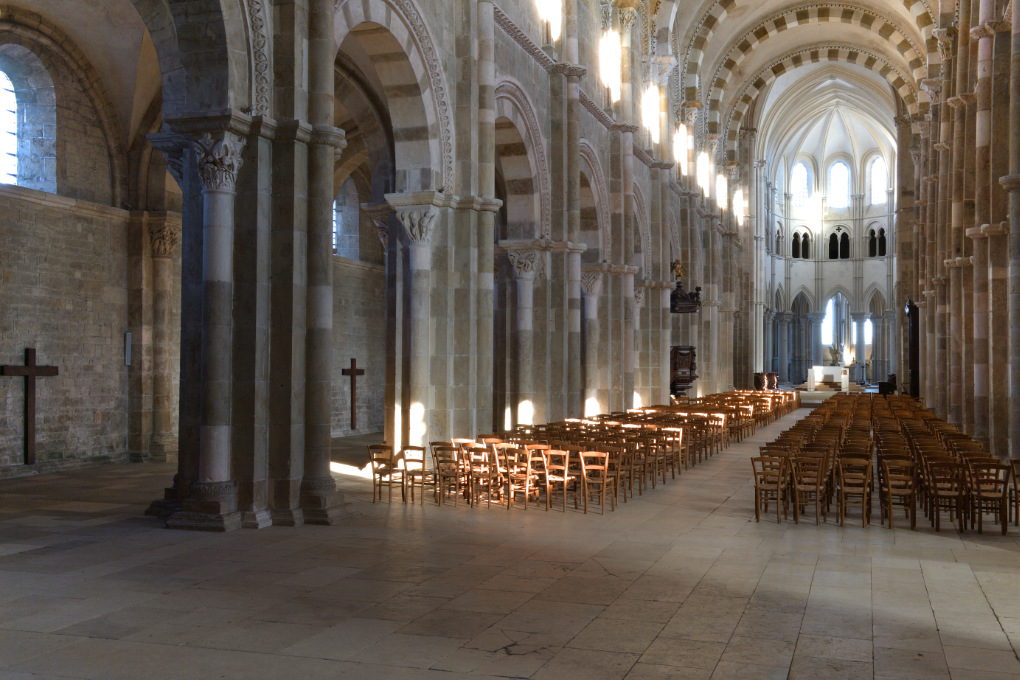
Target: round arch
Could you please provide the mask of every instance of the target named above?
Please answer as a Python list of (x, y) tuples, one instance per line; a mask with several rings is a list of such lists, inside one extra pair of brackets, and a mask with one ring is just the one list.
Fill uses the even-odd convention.
[[(455, 191), (454, 141), (452, 131), (452, 117), (443, 68), (435, 43), (419, 10), (412, 0), (385, 0), (367, 3), (354, 0), (338, 0), (334, 21), (335, 44), (340, 47), (348, 36), (361, 31), (362, 44), (370, 58), (376, 56), (396, 57), (404, 68), (396, 69), (397, 63), (389, 62), (390, 78), (384, 83), (395, 130), (405, 130), (415, 138), (396, 143), (395, 155), (403, 172), (410, 167), (400, 162), (402, 158), (428, 158), (416, 162), (415, 172), (429, 176), (427, 187), (423, 178), (404, 177), (405, 188), (395, 187), (397, 192), (430, 189), (441, 191)], [(413, 131), (425, 128), (425, 137)], [(395, 102), (412, 104), (406, 108)]]
[(587, 177), (595, 202), (595, 210), (598, 222), (600, 250), (603, 261), (610, 258), (611, 244), (609, 231), (610, 219), (609, 211), (610, 207), (608, 191), (608, 187), (599, 158), (591, 144), (587, 139), (582, 138), (579, 145), (581, 160), (581, 172)]
[[(543, 136), (534, 108), (521, 86), (512, 80), (505, 79), (495, 88), (495, 100), (498, 129), (500, 117), (513, 125), (522, 144), (520, 148), (500, 147), (499, 132), (497, 128), (497, 154), (503, 159), (505, 180), (528, 179), (531, 185), (529, 193), (537, 204), (534, 208), (535, 220), (539, 226), (539, 234), (544, 238), (551, 237), (551, 186)], [(508, 160), (520, 169), (524, 169), (523, 161), (529, 165), (527, 176), (512, 177), (506, 173)], [(537, 179), (537, 192), (534, 190)]]

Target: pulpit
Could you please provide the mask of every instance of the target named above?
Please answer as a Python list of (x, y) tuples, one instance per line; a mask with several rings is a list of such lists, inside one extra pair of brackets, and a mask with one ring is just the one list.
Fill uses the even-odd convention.
[(687, 391), (691, 385), (698, 377), (696, 373), (696, 354), (694, 346), (671, 346), (671, 371), (670, 388), (671, 396), (678, 398), (685, 397)]

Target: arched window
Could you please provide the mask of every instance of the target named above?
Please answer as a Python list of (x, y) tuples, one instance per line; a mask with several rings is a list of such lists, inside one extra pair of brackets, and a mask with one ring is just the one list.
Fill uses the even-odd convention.
[(850, 168), (844, 161), (839, 161), (830, 166), (828, 182), (828, 205), (832, 208), (847, 208), (849, 205), (850, 191)]
[(800, 234), (795, 233), (792, 240), (792, 258), (800, 258), (801, 243), (801, 239)]
[(830, 298), (825, 307), (825, 315), (821, 327), (821, 344), (824, 346), (831, 346), (834, 342), (834, 300)]
[(794, 207), (802, 208), (807, 206), (811, 195), (808, 169), (806, 163), (802, 162), (797, 162), (791, 173), (790, 184), (790, 191), (792, 195), (792, 203)]
[(13, 83), (5, 72), (0, 71), (0, 183), (18, 185), (18, 136), (17, 103)]
[(840, 238), (839, 251), (839, 259), (850, 259), (850, 246), (849, 237), (847, 233), (843, 233)]
[(349, 177), (342, 185), (334, 200), (333, 207), (333, 254), (350, 259), (360, 259), (360, 229), (359, 225), (360, 211), (358, 192), (353, 178)]
[(801, 248), (801, 255), (803, 259), (810, 259), (810, 237), (808, 234), (804, 234), (802, 239)]
[(839, 259), (839, 239), (837, 234), (834, 233), (830, 235), (829, 242), (829, 246), (828, 259)]
[(887, 203), (888, 175), (888, 171), (885, 159), (878, 155), (870, 164), (870, 205), (881, 205)]
[(878, 237), (878, 246), (877, 248), (879, 256), (885, 256), (887, 253), (886, 236), (884, 228), (880, 229)]
[(876, 234), (874, 229), (869, 230), (868, 243), (868, 253), (869, 257), (873, 257), (877, 256), (878, 244)]

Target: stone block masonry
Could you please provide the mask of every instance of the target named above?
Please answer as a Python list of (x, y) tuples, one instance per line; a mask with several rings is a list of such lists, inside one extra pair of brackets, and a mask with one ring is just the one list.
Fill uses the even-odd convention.
[[(383, 266), (334, 256), (334, 330), (331, 431), (334, 437), (365, 433), (382, 432), (384, 425), (385, 378), (386, 374), (385, 271)], [(351, 430), (350, 393), (351, 379), (341, 374), (342, 369), (349, 367), (351, 357), (356, 358), (358, 367), (365, 370), (365, 374), (357, 378), (357, 430)]]
[[(21, 364), (26, 347), (36, 347), (40, 363), (59, 366), (60, 375), (37, 383), (37, 468), (42, 471), (127, 459), (127, 417), (128, 367), (124, 365), (124, 335), (127, 317), (127, 212), (22, 188), (2, 186), (0, 190), (0, 253), (0, 364)], [(24, 423), (24, 380), (3, 378), (0, 382), (0, 477), (20, 475), (28, 471), (22, 464)]]

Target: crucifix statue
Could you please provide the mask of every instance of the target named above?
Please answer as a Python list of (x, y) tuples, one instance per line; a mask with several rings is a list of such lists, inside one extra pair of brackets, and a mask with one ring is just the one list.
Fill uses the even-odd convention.
[(0, 376), (25, 377), (25, 421), (24, 432), (25, 440), (24, 461), (27, 466), (35, 463), (35, 406), (36, 402), (35, 381), (36, 377), (46, 377), (58, 375), (58, 368), (54, 366), (42, 366), (36, 365), (36, 350), (32, 348), (25, 348), (25, 366), (8, 365), (0, 366)]
[(357, 376), (366, 374), (364, 370), (356, 368), (356, 358), (351, 358), (351, 367), (346, 369), (342, 369), (341, 373), (346, 376), (350, 376), (351, 380), (351, 430), (356, 429), (356, 380)]

